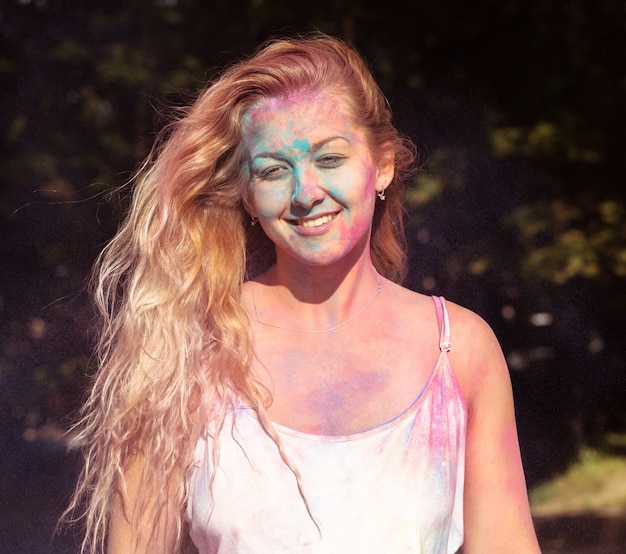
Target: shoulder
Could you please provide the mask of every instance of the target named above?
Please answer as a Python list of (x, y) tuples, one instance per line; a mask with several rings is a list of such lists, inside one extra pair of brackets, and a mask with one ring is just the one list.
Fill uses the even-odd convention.
[[(449, 300), (445, 300), (445, 306), (448, 313), (451, 337), (451, 357), (460, 370), (466, 370), (468, 365), (478, 365), (498, 363), (503, 361), (502, 352), (498, 341), (491, 327), (481, 316), (466, 308)], [(392, 293), (394, 310), (402, 316), (410, 319), (421, 328), (439, 334), (439, 328), (435, 304), (433, 297), (412, 291), (395, 284)]]
[(415, 344), (425, 345), (430, 344), (434, 346), (439, 344), (438, 339), (439, 333), (435, 305), (432, 297), (413, 291), (395, 283), (385, 280), (382, 285), (385, 296), (385, 302), (380, 303), (381, 312), (378, 319), (387, 322), (395, 322), (395, 329), (396, 337), (407, 334), (412, 337), (411, 342)]
[(481, 317), (472, 311), (452, 302), (446, 301), (450, 323), (452, 347), (450, 353), (450, 359), (458, 380), (471, 408), (488, 390), (494, 393), (508, 395), (510, 390), (510, 378), (506, 362), (498, 340), (489, 324)]
[(498, 346), (497, 340), (493, 331), (490, 326), (481, 316), (470, 310), (446, 299), (446, 306), (448, 311), (455, 350), (465, 349), (466, 346), (471, 346), (470, 351), (477, 352), (477, 346), (488, 347)]
[[(497, 345), (497, 341), (493, 332), (488, 324), (479, 315), (472, 311), (446, 299), (445, 305), (448, 312), (452, 337), (453, 350), (458, 353), (462, 350), (467, 351), (466, 346), (475, 346), (477, 339), (481, 345)], [(435, 303), (432, 296), (416, 292), (391, 282), (385, 282), (384, 287), (390, 299), (386, 304), (387, 309), (402, 318), (410, 318), (422, 327), (434, 327), (438, 329)], [(475, 347), (470, 350), (475, 351)]]
[[(383, 289), (388, 296), (390, 301), (385, 304), (391, 309), (395, 310), (397, 313), (415, 316), (415, 310), (422, 310), (429, 313), (432, 312), (434, 315), (434, 304), (431, 296), (416, 292), (403, 286), (388, 280), (381, 278), (383, 285)], [(420, 312), (419, 315), (424, 315), (424, 312)]]

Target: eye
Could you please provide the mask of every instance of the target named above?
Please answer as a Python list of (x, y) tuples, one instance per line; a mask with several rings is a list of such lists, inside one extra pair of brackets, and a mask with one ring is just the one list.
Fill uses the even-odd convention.
[(333, 154), (329, 154), (321, 156), (316, 160), (317, 164), (324, 168), (335, 168), (340, 166), (344, 162), (345, 156)]
[(279, 179), (284, 175), (287, 170), (284, 166), (278, 165), (272, 165), (272, 166), (261, 168), (255, 171), (255, 177), (259, 179), (266, 180), (275, 180)]

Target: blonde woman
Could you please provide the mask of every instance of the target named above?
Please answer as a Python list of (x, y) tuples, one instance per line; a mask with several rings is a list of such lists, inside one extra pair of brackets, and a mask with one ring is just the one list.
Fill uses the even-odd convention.
[(405, 262), (400, 185), (413, 160), (412, 147), (394, 130), (388, 105), (359, 54), (343, 41), (321, 35), (303, 39), (274, 41), (223, 73), (166, 132), (137, 176), (131, 208), (119, 231), (98, 261), (95, 299), (104, 320), (99, 348), (100, 367), (84, 410), (85, 465), (71, 509), (85, 506), (85, 552), (176, 552), (188, 532), (201, 553), (454, 553), (463, 545), (464, 553), (538, 552), (528, 507), (507, 368), (490, 328), (464, 308), (401, 288)]

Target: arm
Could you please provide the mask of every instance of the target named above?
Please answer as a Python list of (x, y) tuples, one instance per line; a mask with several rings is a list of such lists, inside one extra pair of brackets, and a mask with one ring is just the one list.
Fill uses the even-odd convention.
[(518, 441), (510, 379), (505, 360), (497, 340), (488, 325), (476, 315), (454, 305), (452, 312), (455, 348), (451, 353), (452, 362), (468, 403), (468, 419), (464, 503), (465, 540), (463, 550), (464, 554), (502, 554), (514, 551), (519, 554), (540, 553), (531, 518)]
[[(143, 461), (142, 456), (136, 456), (123, 475), (123, 482), (117, 489), (114, 495), (110, 519), (107, 541), (107, 554), (165, 554), (174, 552), (175, 534), (175, 525), (167, 515), (171, 513), (171, 507), (166, 507), (156, 513), (155, 499), (158, 494), (149, 494), (142, 485)], [(136, 513), (139, 508), (139, 501), (142, 497), (147, 499), (147, 504), (141, 514)]]

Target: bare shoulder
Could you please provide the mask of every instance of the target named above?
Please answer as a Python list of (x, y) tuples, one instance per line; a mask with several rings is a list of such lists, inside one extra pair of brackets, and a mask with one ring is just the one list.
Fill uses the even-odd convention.
[[(464, 353), (469, 354), (477, 352), (477, 344), (484, 347), (499, 348), (495, 335), (488, 324), (476, 313), (453, 302), (446, 300), (446, 306), (449, 315), (453, 349), (456, 354)], [(386, 304), (389, 309), (395, 311), (398, 316), (410, 318), (422, 327), (432, 328), (438, 332), (436, 311), (432, 296), (416, 292), (393, 283), (384, 286), (389, 288), (389, 294), (392, 301)]]
[(450, 353), (450, 359), (462, 389), (470, 404), (484, 391), (487, 384), (497, 385), (497, 388), (507, 394), (510, 382), (509, 373), (503, 353), (497, 338), (489, 324), (476, 313), (455, 303), (447, 301), (447, 305), (450, 321), (452, 347)]
[(392, 282), (384, 281), (383, 286), (386, 301), (380, 303), (379, 321), (396, 322), (393, 331), (395, 337), (406, 336), (410, 337), (409, 343), (414, 347), (419, 344), (421, 349), (425, 345), (431, 345), (438, 349), (439, 342), (438, 338), (439, 332), (435, 307), (432, 297), (409, 289)]
[(428, 314), (434, 314), (434, 306), (432, 297), (409, 289), (391, 281), (384, 280), (383, 285), (384, 290), (390, 301), (385, 303), (389, 308), (394, 310), (400, 315), (404, 314), (408, 316), (415, 317), (415, 315), (422, 316)]
[(497, 340), (493, 331), (489, 325), (481, 316), (470, 310), (451, 301), (446, 301), (446, 305), (449, 313), (451, 328), (454, 338), (454, 344), (460, 349), (471, 345), (470, 351), (476, 351), (476, 346), (497, 346)]

